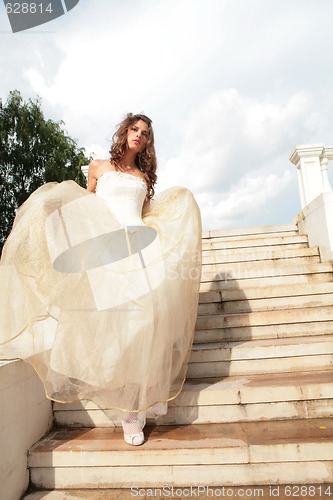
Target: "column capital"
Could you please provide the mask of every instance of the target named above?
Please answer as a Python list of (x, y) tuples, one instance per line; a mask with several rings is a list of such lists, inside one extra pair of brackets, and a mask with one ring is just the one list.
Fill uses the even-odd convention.
[[(293, 164), (297, 166), (302, 158), (321, 157), (325, 150), (324, 144), (313, 144), (311, 145), (300, 145), (296, 146), (290, 155), (289, 159)], [(333, 148), (325, 148), (328, 149), (332, 149), (332, 155), (333, 153)]]
[(333, 158), (333, 147), (326, 147), (325, 146), (324, 151), (322, 155), (323, 157), (329, 159), (327, 160), (332, 160)]

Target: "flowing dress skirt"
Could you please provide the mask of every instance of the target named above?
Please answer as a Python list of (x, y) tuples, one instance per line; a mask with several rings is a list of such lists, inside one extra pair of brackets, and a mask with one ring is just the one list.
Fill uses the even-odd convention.
[(196, 320), (201, 268), (201, 227), (200, 212), (191, 192), (184, 188), (172, 188), (156, 196), (143, 215), (144, 227), (132, 228), (121, 226), (101, 199), (70, 181), (59, 183), (48, 183), (34, 192), (18, 211), (12, 231), (4, 247), (0, 268), (1, 297), (0, 310), (0, 359), (19, 358), (32, 365), (44, 384), (47, 397), (58, 402), (70, 402), (89, 399), (103, 409), (119, 411), (145, 411), (158, 403), (164, 403), (178, 396), (185, 380)]

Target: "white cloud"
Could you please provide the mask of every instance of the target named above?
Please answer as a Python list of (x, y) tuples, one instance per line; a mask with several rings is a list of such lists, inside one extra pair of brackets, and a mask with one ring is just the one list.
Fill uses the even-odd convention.
[(333, 47), (329, 40), (333, 7), (331, 0), (316, 2), (312, 0), (240, 0), (236, 2), (224, 0), (105, 0), (86, 0), (48, 26), (55, 33), (10, 35), (3, 37), (0, 58), (3, 92), (15, 88), (24, 89), (24, 97), (34, 97), (33, 93), (40, 95), (48, 117), (64, 121), (69, 134), (96, 156), (106, 157), (115, 125), (127, 111), (143, 111), (153, 118), (159, 164), (158, 191), (175, 184), (188, 186), (194, 192), (200, 204), (206, 226), (255, 225), (272, 220), (274, 207), (283, 207), (283, 211), (274, 215), (276, 223), (280, 215), (291, 220), (295, 213), (295, 200), (290, 199), (291, 192), (297, 191), (297, 182), (293, 165), (288, 162), (289, 151), (297, 144), (320, 142), (332, 145), (331, 118), (333, 110), (333, 74), (327, 61), (332, 59)]
[(197, 198), (198, 203), (204, 205), (201, 210), (203, 223), (203, 227), (215, 229), (220, 228), (239, 227), (241, 221), (250, 221), (266, 203), (270, 201), (281, 193), (290, 183), (295, 178), (290, 171), (285, 171), (281, 177), (271, 174), (266, 176), (250, 177), (243, 178), (237, 185), (233, 186), (224, 196), (223, 200), (219, 201), (217, 195), (198, 195)]
[(287, 102), (278, 102), (267, 98), (255, 99), (242, 95), (234, 89), (216, 91), (208, 96), (190, 115), (185, 123), (182, 138), (182, 149), (178, 156), (168, 160), (160, 173), (160, 185), (163, 190), (172, 182), (185, 185), (198, 194), (207, 191), (225, 191), (240, 178), (250, 172), (269, 168), (266, 164), (276, 156), (284, 145), (290, 148), (294, 141), (293, 130), (301, 129), (305, 126), (307, 114), (311, 103), (311, 97), (304, 92), (291, 96)]
[[(200, 29), (205, 19), (212, 17), (208, 10), (201, 7), (193, 8), (193, 0), (168, 0), (168, 2), (125, 2), (122, 8), (114, 2), (101, 2), (98, 9), (89, 3), (71, 17), (73, 26), (67, 22), (68, 30), (55, 37), (56, 42), (64, 57), (53, 82), (47, 81), (47, 75), (37, 67), (29, 66), (25, 71), (25, 76), (35, 91), (54, 106), (61, 107), (63, 118), (71, 129), (76, 128), (83, 119), (94, 132), (109, 134), (115, 123), (128, 111), (144, 111), (148, 114), (163, 101), (164, 96), (176, 95), (177, 100), (181, 99), (178, 90), (184, 81), (188, 86), (188, 79), (194, 68), (198, 68), (220, 40), (210, 32), (200, 37)], [(89, 25), (85, 24), (89, 16)]]
[[(309, 127), (308, 114), (312, 106), (312, 98), (308, 93), (301, 91), (291, 96), (286, 102), (267, 97), (254, 99), (240, 94), (235, 88), (213, 92), (193, 111), (185, 122), (181, 142), (182, 148), (178, 156), (167, 160), (160, 173), (157, 192), (171, 185), (184, 185), (193, 191), (201, 209), (204, 228), (227, 227), (254, 224), (264, 206), (272, 206), (272, 199), (282, 195), (291, 182), (296, 182), (294, 168), (288, 161), (289, 151), (294, 143), (295, 130), (299, 132)], [(285, 153), (281, 158), (280, 151), (284, 149)], [(309, 128), (314, 127), (315, 119)]]

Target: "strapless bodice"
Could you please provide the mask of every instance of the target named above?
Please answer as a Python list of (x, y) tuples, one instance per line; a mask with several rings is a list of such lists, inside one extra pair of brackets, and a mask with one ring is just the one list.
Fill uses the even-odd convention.
[(147, 192), (147, 187), (144, 180), (136, 176), (120, 171), (108, 171), (100, 175), (97, 184), (96, 191), (96, 195), (103, 199), (120, 224), (124, 226), (140, 226), (144, 225), (142, 218), (142, 208)]

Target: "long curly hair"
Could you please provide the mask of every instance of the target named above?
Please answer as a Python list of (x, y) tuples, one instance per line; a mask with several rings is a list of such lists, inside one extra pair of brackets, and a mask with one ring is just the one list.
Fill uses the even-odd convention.
[(135, 164), (144, 174), (148, 189), (147, 198), (151, 199), (154, 195), (155, 191), (154, 188), (157, 178), (156, 173), (157, 165), (156, 154), (154, 144), (154, 134), (152, 126), (152, 120), (145, 115), (128, 113), (125, 119), (119, 124), (117, 129), (112, 138), (112, 145), (109, 152), (111, 157), (110, 160), (115, 165), (116, 169), (120, 169), (119, 165), (125, 153), (127, 146), (127, 131), (133, 124), (140, 120), (144, 121), (148, 126), (147, 142), (145, 148), (135, 157)]

